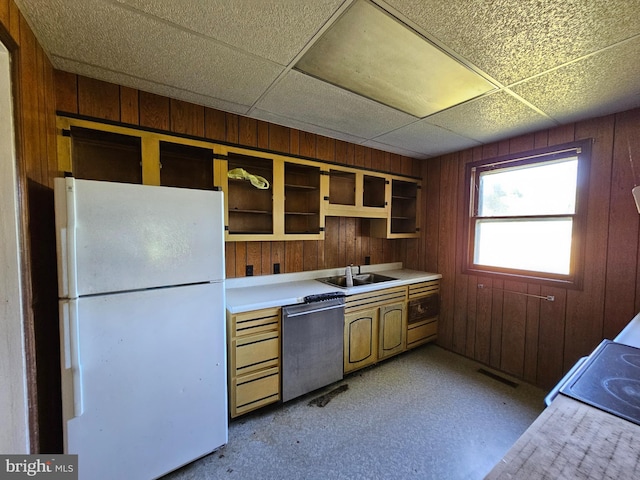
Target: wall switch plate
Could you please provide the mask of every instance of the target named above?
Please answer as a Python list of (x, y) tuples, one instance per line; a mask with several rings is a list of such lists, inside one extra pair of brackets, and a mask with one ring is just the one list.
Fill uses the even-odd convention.
[(275, 274), (279, 274), (280, 272), (280, 263), (274, 263), (273, 266), (273, 273)]
[(253, 265), (246, 265), (246, 276), (253, 276)]

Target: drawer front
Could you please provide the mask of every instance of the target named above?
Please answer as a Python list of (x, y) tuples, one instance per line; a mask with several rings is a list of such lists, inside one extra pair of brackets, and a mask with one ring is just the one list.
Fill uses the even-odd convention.
[(414, 284), (409, 285), (408, 294), (409, 300), (414, 300), (412, 299), (428, 295), (438, 294), (440, 289), (440, 280), (431, 280), (433, 281), (422, 282)]
[(433, 321), (426, 323), (417, 325), (417, 326), (408, 329), (407, 334), (407, 345), (410, 346), (414, 343), (428, 340), (429, 339), (434, 339), (437, 335), (437, 321)]
[(262, 333), (279, 329), (280, 311), (279, 307), (255, 312), (248, 312), (234, 315), (230, 331), (232, 337), (237, 337)]
[(278, 364), (280, 348), (279, 337), (277, 332), (271, 332), (266, 334), (258, 335), (235, 340), (232, 344), (231, 348), (235, 351), (235, 375), (239, 375), (243, 374)]
[(232, 387), (233, 404), (232, 417), (258, 408), (265, 405), (276, 402), (280, 399), (280, 378), (278, 368), (272, 368), (259, 373), (240, 377), (234, 379)]
[(345, 313), (348, 313), (365, 308), (371, 308), (381, 306), (387, 304), (405, 301), (407, 297), (407, 286), (401, 286), (365, 293), (346, 296), (345, 305)]
[(438, 316), (440, 302), (439, 295), (436, 294), (409, 301), (408, 306), (408, 322), (413, 323), (425, 319), (432, 318)]

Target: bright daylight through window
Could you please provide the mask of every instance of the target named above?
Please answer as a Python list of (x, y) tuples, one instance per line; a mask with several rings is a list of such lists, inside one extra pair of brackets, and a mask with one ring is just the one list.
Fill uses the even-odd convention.
[(584, 232), (584, 210), (588, 164), (589, 142), (579, 142), (574, 144), (507, 157), (471, 163), (467, 168), (467, 180), (470, 194), (468, 231), (469, 249), (466, 270), (478, 273), (499, 274), (576, 284), (581, 267), (580, 248)]

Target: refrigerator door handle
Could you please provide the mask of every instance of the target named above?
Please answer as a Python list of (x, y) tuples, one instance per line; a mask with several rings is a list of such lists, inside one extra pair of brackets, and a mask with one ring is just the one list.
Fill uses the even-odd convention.
[(77, 417), (82, 415), (84, 411), (82, 375), (82, 366), (80, 360), (80, 347), (78, 327), (78, 306), (77, 301), (72, 300), (64, 303), (62, 310), (63, 334), (63, 348), (64, 370), (71, 373), (71, 378), (70, 387), (72, 391), (74, 408), (73, 417)]
[(66, 273), (66, 277), (68, 284), (68, 294), (69, 298), (77, 298), (77, 288), (76, 233), (76, 198), (73, 179), (74, 178), (70, 177), (65, 179), (66, 183), (65, 187), (66, 193), (66, 227), (65, 225), (62, 245), (63, 249), (62, 256)]

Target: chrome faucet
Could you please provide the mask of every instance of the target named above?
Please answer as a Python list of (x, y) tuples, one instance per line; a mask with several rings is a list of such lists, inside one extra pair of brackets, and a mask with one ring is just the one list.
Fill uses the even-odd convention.
[(349, 287), (353, 287), (352, 265), (348, 265), (345, 270), (346, 286)]

